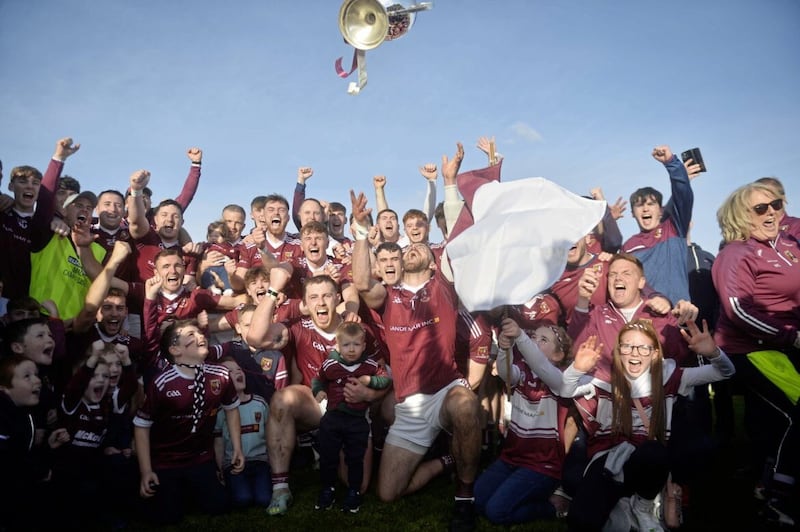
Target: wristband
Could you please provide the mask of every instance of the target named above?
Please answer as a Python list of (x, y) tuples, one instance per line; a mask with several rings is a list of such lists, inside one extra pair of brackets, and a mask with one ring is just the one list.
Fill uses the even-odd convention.
[(202, 165), (202, 161), (192, 161), (191, 164), (194, 165), (200, 166)]
[(135, 197), (143, 196), (141, 195), (143, 194), (141, 190), (131, 189), (130, 192), (130, 196)]
[(366, 240), (368, 235), (368, 230), (364, 228), (358, 224), (353, 224), (353, 233), (356, 240)]
[(277, 290), (276, 292), (272, 287), (269, 287), (267, 291), (267, 295), (273, 298), (276, 302), (280, 294)]

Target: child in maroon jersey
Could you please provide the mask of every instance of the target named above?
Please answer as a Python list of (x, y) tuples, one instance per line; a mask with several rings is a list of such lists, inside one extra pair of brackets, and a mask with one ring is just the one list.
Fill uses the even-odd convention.
[(342, 322), (336, 330), (336, 348), (323, 363), (316, 378), (312, 382), (312, 392), (319, 403), (327, 400), (326, 413), (321, 417), (319, 433), (321, 490), (315, 509), (329, 509), (333, 504), (340, 449), (344, 451), (348, 480), (348, 492), (342, 506), (342, 512), (358, 513), (362, 499), (359, 490), (363, 477), (363, 463), (369, 437), (368, 402), (350, 403), (345, 400), (345, 385), (352, 379), (356, 379), (366, 386), (375, 389), (385, 389), (392, 383), (385, 370), (366, 354), (366, 332), (358, 322)]
[[(53, 480), (59, 492), (62, 518), (75, 525), (95, 521), (101, 515), (81, 501), (97, 500), (103, 510), (107, 509), (106, 484), (117, 480), (107, 476), (103, 461), (103, 446), (108, 430), (113, 409), (112, 398), (108, 394), (110, 373), (108, 364), (102, 356), (107, 352), (114, 352), (114, 346), (96, 340), (89, 349), (88, 357), (72, 376), (63, 395), (59, 410), (57, 427), (50, 436), (49, 443), (54, 450), (54, 465)], [(128, 402), (136, 389), (136, 378), (130, 359), (127, 355), (123, 361), (120, 402)]]
[(224, 489), (217, 479), (213, 445), (214, 439), (213, 433), (216, 415), (219, 408), (225, 409), (232, 445), (232, 472), (237, 475), (244, 467), (240, 435), (239, 399), (226, 367), (204, 362), (209, 352), (207, 342), (196, 321), (182, 320), (171, 323), (162, 333), (160, 345), (161, 355), (169, 362), (148, 385), (144, 402), (134, 418), (134, 435), (140, 472), (140, 495), (147, 499), (145, 508), (151, 520), (163, 524), (181, 522), (184, 513), (183, 504), (186, 489), (191, 489), (192, 497), (201, 511), (212, 514), (224, 513), (228, 508)]

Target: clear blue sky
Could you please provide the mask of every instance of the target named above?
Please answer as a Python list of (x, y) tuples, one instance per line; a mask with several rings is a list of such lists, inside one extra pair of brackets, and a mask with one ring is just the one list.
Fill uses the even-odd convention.
[[(695, 181), (694, 240), (714, 252), (720, 239), (714, 213), (725, 196), (736, 187), (764, 175), (778, 176), (787, 186), (790, 213), (800, 216), (800, 134), (800, 3), (794, 0), (760, 0), (644, 2), (640, 0), (508, 1), (438, 0), (433, 10), (419, 14), (410, 34), (367, 53), (369, 84), (359, 96), (347, 95), (347, 82), (334, 75), (333, 60), (352, 53), (337, 30), (338, 0), (294, 2), (122, 1), (0, 0), (0, 155), (6, 168), (27, 163), (44, 170), (57, 138), (69, 135), (83, 146), (64, 169), (87, 189), (125, 188), (131, 171), (149, 168), (156, 200), (177, 195), (189, 166), (184, 150), (196, 145), (205, 151), (201, 186), (185, 218), (195, 240), (203, 240), (206, 226), (228, 202), (248, 206), (253, 196), (275, 192), (291, 197), (298, 165), (314, 167), (308, 195), (349, 204), (348, 189), (366, 190), (372, 200), (371, 176), (386, 174), (389, 205), (399, 212), (422, 205), (425, 187), (416, 167), (453, 153), (456, 140), (464, 142), (467, 153), (462, 169), (482, 167), (486, 161), (474, 145), (480, 136), (493, 134), (504, 157), (503, 180), (541, 175), (581, 195), (600, 185), (611, 200), (649, 184), (670, 195), (666, 171), (649, 156), (654, 145), (669, 144), (676, 152), (700, 146), (710, 170)], [(625, 238), (634, 232), (635, 225), (629, 215), (620, 222)]]

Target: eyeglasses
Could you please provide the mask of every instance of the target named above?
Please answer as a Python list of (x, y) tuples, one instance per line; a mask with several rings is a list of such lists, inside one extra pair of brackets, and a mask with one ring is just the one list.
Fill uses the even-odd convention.
[(620, 354), (625, 355), (631, 355), (635, 349), (638, 354), (643, 357), (648, 357), (657, 349), (651, 345), (642, 345), (624, 344), (620, 344), (619, 347)]
[(769, 203), (760, 203), (753, 206), (752, 209), (757, 215), (762, 215), (766, 213), (769, 207), (771, 207), (776, 211), (781, 210), (783, 206), (783, 200), (779, 198), (780, 199), (776, 199)]

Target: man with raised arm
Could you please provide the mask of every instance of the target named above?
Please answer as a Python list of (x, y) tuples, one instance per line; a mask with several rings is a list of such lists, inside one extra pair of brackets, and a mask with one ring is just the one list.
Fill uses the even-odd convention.
[(364, 194), (351, 193), (356, 240), (353, 255), (353, 280), (365, 304), (378, 312), (384, 324), (393, 372), (396, 399), (395, 420), (386, 438), (379, 471), (378, 496), (385, 501), (393, 501), (420, 488), (445, 467), (438, 459), (423, 463), (425, 453), (443, 429), (452, 434), (452, 453), (455, 460), (457, 480), (455, 509), (450, 530), (475, 530), (473, 487), (479, 464), (481, 427), (478, 399), (457, 369), (454, 357), (458, 309), (455, 288), (440, 270), (432, 270), (434, 258), (429, 247), (422, 243), (410, 245), (404, 255), (398, 244), (387, 242), (378, 246), (376, 263), (384, 282), (379, 282), (371, 275), (370, 254), (366, 228), (369, 212)]

